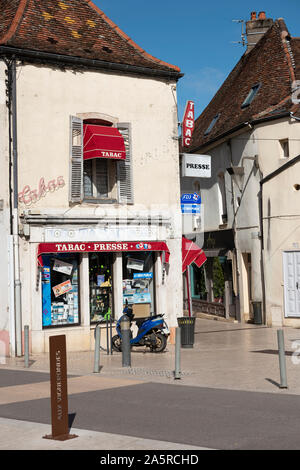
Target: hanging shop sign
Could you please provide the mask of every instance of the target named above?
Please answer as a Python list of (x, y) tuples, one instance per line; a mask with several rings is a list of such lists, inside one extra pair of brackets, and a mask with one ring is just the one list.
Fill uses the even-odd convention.
[(201, 204), (201, 196), (196, 193), (186, 193), (181, 196), (181, 212), (184, 214), (200, 214)]
[(131, 242), (101, 243), (87, 242), (89, 243), (76, 242), (72, 243), (40, 243), (38, 247), (37, 257), (40, 265), (42, 266), (42, 261), (41, 256), (50, 253), (73, 253), (96, 252), (126, 252), (131, 251), (135, 252), (148, 251), (160, 251), (165, 253), (165, 260), (168, 264), (170, 253), (167, 244), (164, 242)]
[(211, 156), (207, 155), (193, 154), (182, 154), (182, 176), (185, 177), (211, 178)]
[(182, 126), (182, 144), (185, 148), (190, 146), (195, 123), (194, 122), (194, 102), (192, 101), (187, 101), (183, 119)]

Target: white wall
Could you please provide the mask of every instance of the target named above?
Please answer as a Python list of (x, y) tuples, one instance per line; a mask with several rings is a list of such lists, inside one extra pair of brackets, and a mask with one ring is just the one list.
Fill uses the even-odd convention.
[[(294, 326), (299, 326), (300, 319), (294, 318), (285, 318), (284, 302), (283, 251), (300, 250), (300, 193), (294, 189), (294, 184), (300, 184), (300, 164), (297, 163), (263, 185), (264, 249), (264, 264), (266, 288), (266, 307), (268, 324)], [(264, 177), (300, 154), (300, 142), (299, 137), (300, 123), (294, 120), (287, 119), (276, 122), (271, 125), (261, 125), (258, 129), (257, 134), (259, 138), (260, 153), (264, 157), (261, 163)], [(289, 138), (290, 148), (290, 159), (280, 159), (280, 151), (279, 140)]]

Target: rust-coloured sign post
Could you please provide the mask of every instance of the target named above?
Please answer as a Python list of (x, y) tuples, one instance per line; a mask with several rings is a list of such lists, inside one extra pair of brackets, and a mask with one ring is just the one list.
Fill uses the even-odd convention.
[(65, 440), (74, 438), (79, 436), (69, 434), (68, 413), (67, 375), (66, 344), (66, 339), (65, 335), (61, 335), (57, 336), (51, 336), (49, 339), (50, 363), (51, 402), (52, 434), (44, 436), (43, 438), (63, 441)]

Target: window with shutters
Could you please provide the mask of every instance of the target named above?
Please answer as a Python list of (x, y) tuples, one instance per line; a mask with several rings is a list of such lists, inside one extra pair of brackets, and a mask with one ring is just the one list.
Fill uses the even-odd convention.
[(88, 160), (84, 160), (83, 155), (84, 142), (83, 129), (83, 124), (88, 123), (95, 125), (107, 126), (111, 123), (97, 120), (85, 120), (75, 117), (71, 117), (70, 172), (70, 202), (75, 203), (81, 202), (102, 203), (109, 203), (132, 204), (133, 200), (132, 168), (131, 145), (131, 131), (130, 124), (126, 123), (118, 123), (116, 126), (124, 139), (126, 154), (126, 160), (116, 160), (108, 158), (92, 158)]

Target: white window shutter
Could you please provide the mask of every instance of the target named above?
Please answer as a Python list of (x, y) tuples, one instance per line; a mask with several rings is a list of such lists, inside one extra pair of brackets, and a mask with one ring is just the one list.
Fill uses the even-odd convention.
[(126, 160), (118, 161), (118, 195), (119, 203), (128, 204), (133, 204), (133, 188), (132, 165), (132, 151), (131, 128), (131, 123), (118, 123), (117, 127), (119, 131), (122, 135), (124, 139), (126, 152)]
[(74, 116), (70, 116), (70, 175), (69, 198), (70, 202), (82, 202), (83, 198), (83, 123), (82, 119)]

